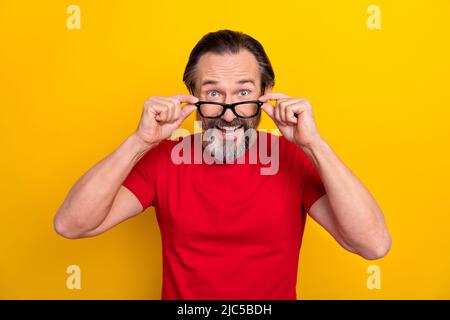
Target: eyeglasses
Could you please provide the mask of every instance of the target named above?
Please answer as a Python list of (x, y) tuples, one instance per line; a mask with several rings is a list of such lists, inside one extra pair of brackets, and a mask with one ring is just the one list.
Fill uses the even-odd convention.
[(198, 101), (195, 105), (198, 109), (201, 116), (205, 118), (219, 118), (224, 115), (227, 109), (231, 109), (234, 114), (240, 118), (250, 118), (255, 117), (258, 113), (263, 102), (256, 100), (250, 101), (243, 101), (229, 104), (216, 102), (206, 101)]

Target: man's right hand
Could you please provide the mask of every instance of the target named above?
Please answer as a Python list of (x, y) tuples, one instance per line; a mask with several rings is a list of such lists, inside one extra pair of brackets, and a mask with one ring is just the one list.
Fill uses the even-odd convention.
[[(194, 96), (185, 94), (180, 94), (178, 95), (166, 97), (162, 96), (155, 96), (148, 99), (144, 104), (140, 122), (135, 134), (143, 143), (149, 146), (153, 146), (166, 139), (179, 127), (186, 117), (190, 115), (196, 108), (194, 104), (198, 101), (198, 98)], [(179, 104), (187, 102), (188, 104), (181, 108)]]

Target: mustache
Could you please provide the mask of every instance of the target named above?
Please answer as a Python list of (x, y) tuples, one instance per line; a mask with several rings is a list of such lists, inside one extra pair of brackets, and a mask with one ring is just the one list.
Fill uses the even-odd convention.
[(218, 119), (211, 120), (206, 123), (206, 129), (208, 129), (216, 127), (222, 128), (231, 127), (235, 127), (244, 126), (244, 128), (248, 128), (248, 123), (239, 118), (235, 118), (230, 122), (226, 121), (222, 118), (218, 118)]

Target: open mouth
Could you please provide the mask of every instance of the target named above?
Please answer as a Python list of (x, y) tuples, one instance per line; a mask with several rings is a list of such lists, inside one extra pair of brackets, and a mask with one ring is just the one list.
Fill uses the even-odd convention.
[(243, 130), (243, 125), (239, 125), (241, 126), (227, 127), (220, 127), (216, 126), (215, 128), (221, 131), (222, 133), (223, 138), (228, 139), (233, 139), (237, 137)]

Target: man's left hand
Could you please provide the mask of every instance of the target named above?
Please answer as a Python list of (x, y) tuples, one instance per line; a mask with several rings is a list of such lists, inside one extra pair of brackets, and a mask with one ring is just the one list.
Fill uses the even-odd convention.
[[(317, 130), (311, 105), (308, 100), (301, 98), (294, 98), (282, 93), (269, 92), (258, 99), (263, 102), (262, 108), (275, 123), (285, 138), (289, 141), (293, 142), (298, 146), (302, 148), (309, 148), (322, 140), (322, 138)], [(267, 101), (272, 100), (276, 101), (275, 107)]]

